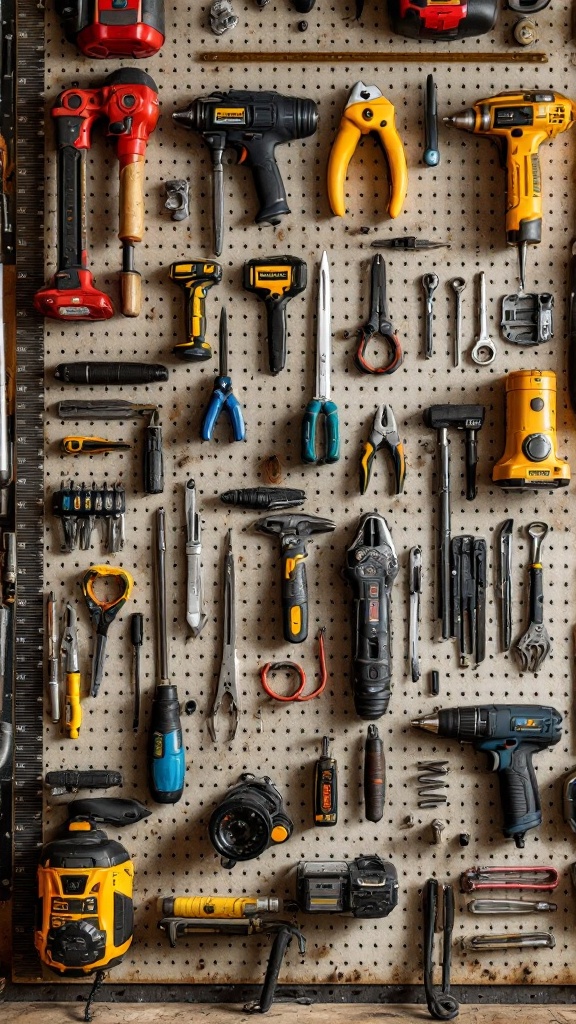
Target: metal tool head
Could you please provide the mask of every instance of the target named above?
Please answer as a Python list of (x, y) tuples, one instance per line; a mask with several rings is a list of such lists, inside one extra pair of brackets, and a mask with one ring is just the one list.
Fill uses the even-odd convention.
[(64, 627), (61, 639), (60, 648), (60, 652), (61, 656), (64, 660), (65, 672), (70, 673), (79, 672), (78, 644), (77, 633), (77, 614), (74, 606), (68, 602), (65, 607), (64, 622)]
[(373, 257), (371, 269), (371, 297), (370, 318), (367, 326), (367, 330), (374, 333), (378, 332), (384, 335), (394, 333), (394, 327), (388, 318), (387, 311), (386, 266), (383, 256), (379, 253)]
[(531, 560), (532, 564), (540, 563), (541, 558), (541, 550), (542, 544), (548, 532), (549, 528), (547, 524), (541, 521), (533, 521), (527, 528), (527, 532), (532, 541), (531, 552)]
[(323, 401), (330, 401), (331, 389), (331, 295), (330, 269), (327, 254), (324, 250), (320, 265), (318, 287), (317, 318), (316, 382), (316, 393), (315, 397)]
[(383, 96), (381, 90), (377, 87), (373, 85), (365, 85), (362, 81), (358, 81), (353, 87), (349, 94), (345, 109), (357, 103), (373, 101)]
[(219, 376), (228, 376), (228, 340), (227, 311), (225, 305), (221, 309), (219, 325), (219, 368), (218, 372)]
[(356, 561), (361, 559), (360, 549), (365, 547), (372, 548), (389, 549), (393, 560), (396, 564), (396, 574), (398, 570), (397, 557), (389, 528), (384, 517), (376, 513), (366, 513), (360, 519), (357, 532), (351, 546), (348, 550), (354, 552)]
[(516, 650), (521, 670), (536, 673), (540, 668), (551, 650), (551, 642), (545, 625), (531, 622), (526, 632), (516, 645)]
[(383, 403), (377, 409), (374, 417), (371, 436), (370, 440), (378, 450), (382, 445), (387, 444), (394, 447), (400, 443), (396, 420), (391, 405)]
[(233, 741), (239, 723), (240, 705), (237, 683), (235, 604), (235, 568), (232, 544), (232, 529), (227, 532), (224, 567), (224, 628), (221, 666), (215, 699), (207, 721), (210, 734), (214, 743), (218, 742), (217, 721), (218, 714), (224, 702), (228, 700), (230, 719), (229, 742)]
[(278, 536), (282, 538), (286, 535), (292, 535), (301, 539), (306, 538), (315, 533), (332, 532), (335, 528), (335, 522), (325, 518), (301, 513), (291, 513), (289, 514), (271, 515), (257, 521), (254, 528), (260, 532)]

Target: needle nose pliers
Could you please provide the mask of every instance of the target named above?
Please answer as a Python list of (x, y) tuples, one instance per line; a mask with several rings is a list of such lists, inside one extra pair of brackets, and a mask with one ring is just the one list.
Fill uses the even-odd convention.
[(401, 494), (403, 490), (405, 477), (405, 459), (403, 445), (400, 440), (396, 422), (392, 409), (390, 405), (382, 404), (377, 409), (374, 417), (372, 430), (368, 439), (365, 443), (360, 465), (360, 476), (359, 481), (361, 494), (365, 494), (370, 480), (373, 462), (376, 452), (383, 448), (387, 450), (391, 457), (393, 464), (395, 487), (395, 494)]
[(234, 442), (245, 440), (246, 432), (241, 406), (233, 391), (232, 380), (228, 373), (228, 343), (227, 314), (224, 306), (221, 311), (219, 333), (219, 372), (214, 384), (213, 391), (202, 421), (200, 435), (203, 442), (212, 440), (215, 427), (221, 411), (224, 407), (230, 420)]
[[(369, 320), (359, 331), (358, 347), (354, 356), (354, 363), (361, 372), (372, 374), (391, 374), (402, 364), (403, 358), (401, 343), (393, 325), (388, 317), (386, 289), (386, 265), (382, 256), (378, 254), (372, 259), (371, 276), (371, 303)], [(374, 339), (376, 335), (380, 335), (386, 346), (389, 358), (386, 363), (380, 366), (375, 366), (368, 362), (365, 355), (368, 344)]]

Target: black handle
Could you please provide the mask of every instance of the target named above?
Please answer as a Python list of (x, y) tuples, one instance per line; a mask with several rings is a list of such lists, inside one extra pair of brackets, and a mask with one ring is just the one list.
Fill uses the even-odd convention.
[(383, 743), (375, 726), (369, 725), (364, 750), (364, 799), (366, 819), (372, 822), (379, 822), (383, 816), (385, 793), (385, 760)]
[(502, 768), (498, 771), (503, 817), (503, 834), (508, 838), (514, 838), (517, 846), (523, 847), (524, 832), (541, 824), (542, 819), (539, 792), (531, 756), (540, 748), (525, 744), (521, 744), (512, 751), (509, 766)]
[(290, 643), (301, 643), (306, 639), (308, 632), (308, 616), (307, 581), (305, 563), (306, 554), (304, 542), (299, 542), (283, 552), (282, 561), (282, 603), (284, 639)]
[(287, 347), (286, 342), (287, 337), (286, 314), (287, 298), (279, 299), (270, 299), (266, 301), (269, 365), (271, 373), (276, 375), (285, 367)]
[(131, 642), (133, 646), (138, 647), (142, 645), (143, 641), (143, 627), (144, 617), (142, 613), (133, 613), (130, 620), (131, 638)]
[(287, 202), (283, 181), (274, 155), (275, 143), (268, 136), (259, 142), (250, 144), (246, 164), (252, 169), (256, 193), (259, 201), (259, 210), (255, 219), (257, 223), (266, 222), (276, 226), (280, 221), (281, 216), (290, 212)]
[[(74, 143), (78, 138), (85, 119), (67, 115), (55, 118), (56, 145), (58, 150), (57, 216), (58, 272), (72, 273), (72, 283), (77, 283), (78, 277), (73, 273), (84, 266), (86, 243), (84, 222), (86, 198), (85, 190), (86, 174), (86, 149), (76, 149)], [(60, 279), (56, 276), (56, 286)]]
[(86, 362), (78, 361), (73, 363), (59, 364), (54, 371), (55, 378), (61, 382), (77, 385), (133, 385), (148, 384), (156, 382), (164, 382), (168, 380), (168, 372), (167, 368), (159, 364), (108, 362), (104, 361), (94, 362)]
[(145, 429), (143, 456), (143, 472), (144, 490), (146, 494), (161, 494), (164, 489), (164, 469), (161, 426), (157, 424), (149, 424)]
[[(391, 690), (391, 646), (390, 625), (391, 595), (381, 582), (363, 582), (361, 584), (361, 598), (355, 600), (355, 616), (356, 622), (354, 664), (354, 699), (356, 712), (361, 718), (372, 720), (380, 718), (387, 711)], [(375, 585), (378, 590), (378, 597), (372, 596), (371, 590)]]
[(266, 973), (259, 1001), (253, 1009), (257, 1012), (264, 1013), (268, 1012), (272, 1005), (284, 956), (292, 940), (293, 936), (291, 929), (284, 927), (276, 934), (269, 957)]
[(113, 825), (122, 826), (135, 823), (149, 816), (152, 812), (137, 800), (133, 799), (106, 797), (99, 798), (88, 798), (72, 801), (67, 808), (70, 820), (79, 819), (89, 819), (97, 822), (102, 821)]
[(465, 451), (465, 471), (466, 493), (466, 499), (470, 501), (475, 499), (477, 493), (476, 478), (476, 474), (478, 459), (477, 432), (474, 429), (466, 432)]
[(123, 785), (121, 772), (93, 769), (87, 770), (59, 770), (47, 772), (45, 778), (45, 784), (50, 787), (64, 788), (71, 792), (78, 789), (108, 788)]
[(541, 567), (536, 567), (532, 565), (529, 571), (530, 595), (530, 622), (539, 625), (543, 624), (544, 619), (543, 602), (543, 571)]

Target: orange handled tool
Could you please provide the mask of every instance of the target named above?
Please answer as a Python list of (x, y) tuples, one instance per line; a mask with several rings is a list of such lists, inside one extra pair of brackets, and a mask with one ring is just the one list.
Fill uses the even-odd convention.
[(344, 191), (349, 163), (362, 136), (373, 132), (377, 135), (388, 162), (391, 190), (388, 213), (394, 219), (401, 213), (407, 192), (408, 180), (407, 162), (402, 142), (396, 128), (394, 106), (382, 94), (376, 86), (368, 86), (359, 81), (351, 90), (329, 158), (327, 177), (329, 204), (335, 216), (345, 216), (345, 200)]

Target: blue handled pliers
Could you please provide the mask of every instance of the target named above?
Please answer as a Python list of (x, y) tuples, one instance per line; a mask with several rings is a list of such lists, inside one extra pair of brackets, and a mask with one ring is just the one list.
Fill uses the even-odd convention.
[[(302, 461), (307, 464), (334, 463), (339, 460), (340, 448), (338, 413), (336, 404), (330, 400), (331, 390), (331, 312), (330, 270), (326, 251), (321, 260), (319, 277), (317, 323), (316, 379), (316, 390), (314, 398), (308, 403), (304, 415), (302, 429)], [(322, 413), (324, 417), (325, 444), (323, 457), (319, 456), (316, 445), (316, 437), (319, 417)]]
[(219, 373), (215, 381), (213, 391), (202, 421), (200, 436), (203, 441), (212, 440), (214, 429), (222, 409), (225, 408), (231, 425), (234, 441), (240, 441), (245, 440), (246, 432), (241, 406), (232, 389), (232, 380), (228, 373), (228, 345), (227, 314), (224, 306), (221, 311), (219, 334)]

